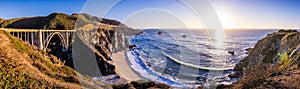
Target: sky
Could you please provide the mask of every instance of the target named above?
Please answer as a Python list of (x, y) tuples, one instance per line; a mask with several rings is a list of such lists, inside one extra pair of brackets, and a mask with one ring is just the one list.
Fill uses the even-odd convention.
[(106, 18), (113, 19), (120, 21), (133, 28), (200, 28), (207, 27), (208, 22), (204, 20), (207, 18), (204, 16), (206, 12), (211, 14), (211, 16), (215, 16), (210, 12), (212, 11), (216, 12), (219, 21), (224, 28), (269, 28), (273, 29), (288, 28), (300, 28), (300, 10), (297, 8), (300, 8), (300, 0), (209, 0), (212, 7), (202, 7), (208, 5), (207, 3), (196, 3), (200, 8), (203, 12), (199, 13), (196, 12), (199, 8), (192, 7), (183, 2), (186, 0), (123, 0), (117, 3), (113, 3), (113, 0), (0, 0), (1, 5), (0, 12), (0, 18), (9, 19), (19, 17), (46, 16), (51, 13), (58, 12), (70, 14), (75, 13), (86, 13), (97, 16)]

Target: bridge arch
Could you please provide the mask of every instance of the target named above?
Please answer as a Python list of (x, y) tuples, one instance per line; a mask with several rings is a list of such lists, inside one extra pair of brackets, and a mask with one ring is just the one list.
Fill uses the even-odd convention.
[(66, 40), (65, 39), (63, 35), (64, 34), (62, 34), (59, 32), (55, 32), (50, 34), (49, 34), (45, 40), (44, 45), (43, 51), (44, 50), (45, 52), (52, 38), (56, 35), (58, 36), (61, 42), (63, 47), (62, 46), (63, 50), (67, 48)]

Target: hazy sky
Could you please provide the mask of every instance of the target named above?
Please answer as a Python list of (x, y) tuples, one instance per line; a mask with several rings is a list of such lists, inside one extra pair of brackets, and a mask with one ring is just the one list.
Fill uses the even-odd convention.
[[(199, 28), (203, 27), (203, 23), (199, 20), (191, 8), (183, 3), (177, 0), (124, 0), (112, 8), (104, 15), (99, 14), (103, 9), (103, 4), (109, 3), (111, 0), (99, 0), (95, 1), (83, 0), (0, 0), (1, 5), (0, 12), (1, 10), (0, 18), (8, 19), (12, 18), (28, 16), (44, 16), (49, 14), (53, 12), (60, 12), (69, 14), (83, 12), (98, 16), (103, 16), (107, 18), (114, 19), (118, 20), (134, 28), (160, 27), (169, 28), (180, 28), (184, 27)], [(300, 0), (211, 0), (211, 3), (218, 14), (220, 20), (224, 28), (292, 28), (300, 28)], [(91, 6), (94, 8), (91, 10), (86, 10), (81, 8)], [(196, 13), (200, 14), (201, 17), (201, 13)]]

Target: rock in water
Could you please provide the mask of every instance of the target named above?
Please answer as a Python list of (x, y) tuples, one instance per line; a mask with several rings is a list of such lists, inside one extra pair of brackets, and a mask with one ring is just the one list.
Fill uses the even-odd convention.
[(136, 45), (130, 45), (129, 48), (130, 49), (137, 47)]
[(233, 51), (229, 51), (228, 53), (232, 55), (232, 56), (236, 53)]
[(163, 33), (160, 31), (158, 31), (157, 34), (159, 34), (159, 35)]

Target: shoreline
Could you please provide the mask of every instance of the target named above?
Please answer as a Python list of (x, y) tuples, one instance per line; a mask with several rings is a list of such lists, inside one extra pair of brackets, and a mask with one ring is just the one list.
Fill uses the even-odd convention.
[(134, 70), (132, 69), (130, 65), (132, 64), (128, 61), (128, 57), (126, 56), (126, 52), (124, 49), (123, 51), (115, 53), (112, 53), (112, 58), (114, 65), (115, 65), (117, 74), (122, 78), (123, 78), (129, 82), (134, 81), (140, 80), (144, 80), (145, 79)]

